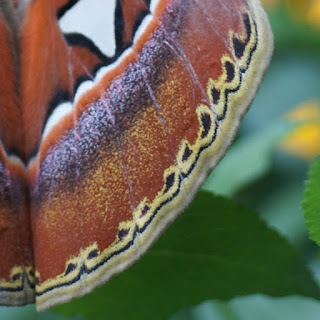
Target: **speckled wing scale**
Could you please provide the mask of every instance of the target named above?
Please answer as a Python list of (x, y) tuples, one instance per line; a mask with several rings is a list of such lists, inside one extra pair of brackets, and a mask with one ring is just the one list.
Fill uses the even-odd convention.
[[(254, 0), (69, 0), (32, 0), (27, 7), (22, 27), (20, 74), (21, 97), (12, 108), (16, 112), (23, 129), (19, 136), (13, 129), (10, 139), (0, 132), (2, 143), (0, 155), (0, 260), (9, 262), (0, 266), (0, 303), (5, 304), (24, 304), (35, 300), (39, 311), (89, 292), (129, 266), (142, 255), (172, 220), (185, 209), (210, 171), (222, 157), (233, 138), (240, 121), (256, 92), (272, 52), (272, 36), (267, 19), (258, 1)], [(1, 48), (8, 47), (1, 34), (4, 27), (0, 25)], [(6, 242), (10, 244), (12, 252), (6, 249)], [(11, 84), (17, 86), (15, 79)]]

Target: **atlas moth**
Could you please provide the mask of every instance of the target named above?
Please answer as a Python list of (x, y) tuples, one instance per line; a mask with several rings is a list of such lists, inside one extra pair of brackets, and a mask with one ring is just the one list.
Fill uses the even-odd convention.
[(22, 305), (35, 302), (39, 311), (89, 292), (129, 266), (146, 251), (161, 233), (187, 206), (208, 174), (222, 157), (234, 137), (240, 121), (252, 100), (271, 57), (273, 42), (268, 20), (258, 0), (41, 0), (19, 1), (2, 0), (0, 17), (0, 103), (1, 113), (0, 140), (0, 303), (4, 305)]

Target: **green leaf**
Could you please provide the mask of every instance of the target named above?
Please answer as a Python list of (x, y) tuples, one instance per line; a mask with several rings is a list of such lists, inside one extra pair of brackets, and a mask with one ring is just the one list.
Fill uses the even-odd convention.
[(320, 246), (320, 158), (318, 158), (312, 165), (308, 175), (309, 179), (306, 185), (304, 196), (303, 207), (306, 224), (309, 231), (310, 237), (313, 240)]
[(181, 309), (208, 299), (230, 299), (237, 295), (245, 295), (260, 292), (274, 296), (297, 294), (318, 298), (318, 287), (301, 259), (290, 245), (274, 231), (268, 228), (255, 213), (238, 205), (232, 201), (204, 192), (200, 192), (189, 208), (165, 233), (140, 261), (91, 294), (61, 306), (52, 309), (64, 315), (73, 315), (77, 314), (90, 319), (127, 319), (164, 319)]
[(69, 317), (67, 318), (57, 314), (50, 312), (44, 312), (40, 313), (36, 311), (36, 309), (34, 305), (27, 305), (29, 306), (17, 307), (10, 307), (0, 306), (0, 319), (9, 320), (22, 320), (20, 319), (27, 320), (85, 320), (84, 318), (77, 316), (71, 318)]
[(287, 134), (294, 126), (292, 122), (284, 121), (279, 121), (263, 130), (253, 134), (245, 136), (236, 141), (229, 150), (224, 158), (210, 175), (202, 187), (202, 190), (204, 190), (228, 196), (232, 195), (241, 188), (245, 186), (264, 175), (271, 168), (271, 157), (276, 145), (285, 134)]
[(263, 320), (287, 319), (294, 320), (318, 320), (320, 312), (320, 302), (309, 298), (297, 297), (274, 298), (262, 295), (255, 295), (251, 296), (236, 298), (229, 302), (211, 301), (204, 303), (192, 309), (180, 312), (169, 319), (172, 320), (258, 320), (256, 319)]

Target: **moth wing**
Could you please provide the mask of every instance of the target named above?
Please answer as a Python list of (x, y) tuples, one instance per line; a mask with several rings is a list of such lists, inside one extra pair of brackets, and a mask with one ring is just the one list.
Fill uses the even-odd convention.
[[(34, 257), (36, 269), (36, 294), (37, 308), (41, 310), (89, 292), (126, 268), (141, 256), (165, 228), (190, 202), (204, 179), (221, 158), (234, 137), (240, 121), (253, 98), (270, 59), (272, 48), (272, 36), (267, 19), (258, 1), (178, 0), (92, 1), (48, 1), (35, 0), (29, 5), (22, 43), (22, 93), (24, 120), (28, 125), (26, 136), (26, 151), (29, 159), (28, 174), (30, 185)], [(90, 21), (96, 24), (91, 31)]]

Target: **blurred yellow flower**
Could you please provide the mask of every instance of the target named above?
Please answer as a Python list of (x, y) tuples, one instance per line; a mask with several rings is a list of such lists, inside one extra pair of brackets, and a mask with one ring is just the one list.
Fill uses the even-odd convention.
[(287, 152), (301, 157), (307, 160), (312, 160), (320, 154), (320, 102), (314, 101), (307, 101), (286, 115), (286, 118), (290, 119), (290, 120), (302, 122), (303, 124), (301, 125), (291, 133), (281, 142), (280, 147), (283, 150)]
[(292, 16), (297, 20), (308, 23), (313, 26), (320, 28), (320, 0), (261, 0), (262, 4), (268, 9), (272, 8), (278, 5), (283, 5)]
[(307, 19), (308, 17), (308, 22), (314, 26), (320, 28), (320, 0), (316, 1), (314, 1), (314, 2), (311, 6), (309, 12), (308, 10), (308, 14)]

